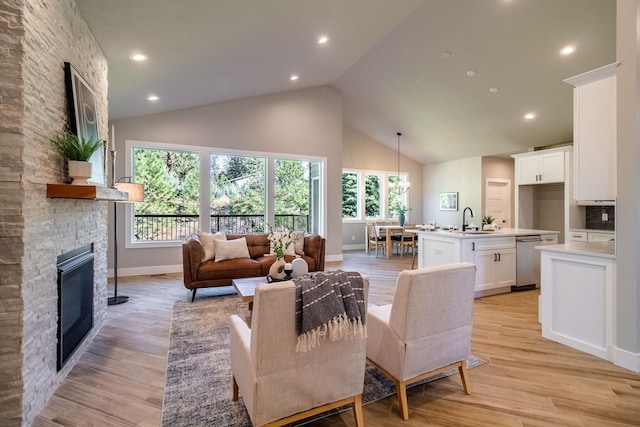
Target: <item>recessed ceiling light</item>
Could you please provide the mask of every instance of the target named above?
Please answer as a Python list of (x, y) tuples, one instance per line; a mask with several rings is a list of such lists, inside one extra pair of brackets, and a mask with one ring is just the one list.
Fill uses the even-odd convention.
[(466, 73), (466, 75), (472, 77), (476, 75), (476, 71), (474, 70), (468, 70)]
[(564, 46), (560, 51), (561, 54), (564, 55), (569, 55), (575, 52), (575, 47), (573, 46)]
[(130, 56), (130, 59), (136, 62), (139, 62), (144, 61), (148, 59), (148, 56), (144, 54), (138, 53)]
[(159, 97), (155, 95), (152, 95), (148, 96), (147, 100), (152, 101), (156, 101), (160, 98)]
[(499, 88), (497, 87), (493, 87), (489, 88), (489, 90), (491, 93), (495, 93), (499, 92)]
[(299, 79), (299, 76), (297, 75), (291, 75), (290, 78), (291, 81), (295, 81)]
[(329, 40), (330, 39), (326, 36), (320, 36), (318, 39), (318, 44), (324, 44), (328, 42)]
[(525, 114), (524, 118), (527, 120), (531, 120), (535, 118), (536, 117), (535, 113), (529, 113)]

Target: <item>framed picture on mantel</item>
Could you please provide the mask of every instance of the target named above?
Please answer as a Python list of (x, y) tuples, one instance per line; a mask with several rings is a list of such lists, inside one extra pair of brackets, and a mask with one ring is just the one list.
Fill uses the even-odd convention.
[(440, 193), (440, 210), (447, 211), (458, 211), (458, 192), (447, 192), (445, 193)]
[[(82, 138), (96, 140), (100, 140), (95, 93), (84, 79), (70, 63), (65, 62), (65, 81), (69, 122), (69, 131)], [(88, 180), (88, 184), (103, 186), (105, 185), (103, 150), (98, 148), (93, 154), (89, 160), (93, 164), (92, 171), (92, 177)]]

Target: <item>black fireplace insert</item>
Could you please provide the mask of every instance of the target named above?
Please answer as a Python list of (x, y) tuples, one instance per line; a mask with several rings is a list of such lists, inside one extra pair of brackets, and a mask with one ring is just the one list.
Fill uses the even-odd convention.
[(58, 341), (57, 370), (59, 371), (93, 327), (93, 315), (94, 261), (93, 244), (89, 244), (59, 256), (57, 260), (58, 276)]

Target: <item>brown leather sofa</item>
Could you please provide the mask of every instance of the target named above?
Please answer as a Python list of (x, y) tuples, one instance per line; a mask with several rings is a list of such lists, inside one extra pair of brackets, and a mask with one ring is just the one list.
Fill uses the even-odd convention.
[[(204, 251), (199, 237), (195, 234), (188, 237), (182, 246), (184, 286), (192, 291), (192, 302), (194, 299), (198, 288), (222, 286), (231, 285), (232, 279), (253, 277), (268, 276), (270, 266), (275, 262), (276, 257), (267, 255), (270, 251), (270, 243), (268, 239), (269, 234), (235, 235), (226, 235), (227, 240), (237, 239), (242, 237), (246, 238), (250, 258), (235, 259), (219, 261), (212, 260), (202, 261)], [(315, 234), (304, 234), (304, 255), (299, 256), (307, 262), (309, 271), (323, 271), (325, 262), (325, 238)], [(289, 262), (295, 258), (292, 256), (285, 256), (285, 260)]]

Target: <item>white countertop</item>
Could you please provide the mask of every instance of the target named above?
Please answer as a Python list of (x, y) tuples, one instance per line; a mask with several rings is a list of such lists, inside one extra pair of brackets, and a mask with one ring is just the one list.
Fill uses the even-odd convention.
[(598, 257), (615, 259), (615, 242), (607, 241), (602, 242), (598, 241), (589, 242), (573, 241), (564, 244), (535, 246), (535, 248), (544, 251), (560, 252), (581, 255), (594, 256)]
[(453, 231), (443, 230), (441, 229), (433, 231), (423, 230), (417, 230), (416, 232), (421, 235), (430, 236), (428, 235), (443, 237), (448, 237), (464, 239), (473, 238), (507, 237), (513, 237), (529, 235), (548, 235), (559, 234), (559, 231), (515, 228), (502, 228), (497, 231), (484, 231), (480, 232), (468, 231), (463, 232), (459, 230)]

